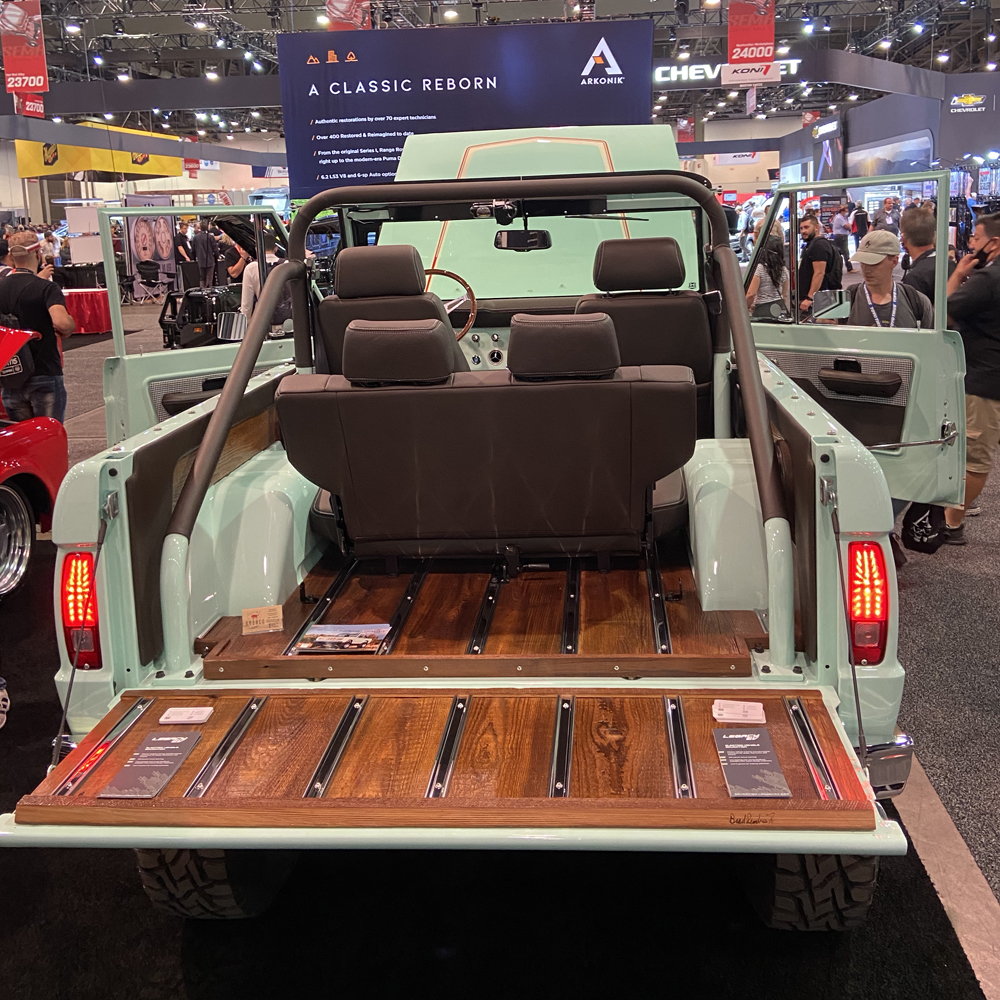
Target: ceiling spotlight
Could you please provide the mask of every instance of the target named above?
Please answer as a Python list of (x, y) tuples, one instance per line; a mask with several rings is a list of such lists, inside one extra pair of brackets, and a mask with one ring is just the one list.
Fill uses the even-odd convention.
[(724, 101), (720, 101), (718, 102), (717, 103), (717, 107), (722, 108), (726, 107), (726, 102)]
[(215, 80), (219, 78), (218, 71), (209, 69), (205, 73), (205, 77), (210, 80)]
[(114, 115), (111, 113), (106, 113), (103, 115), (104, 119), (109, 121), (113, 119)]
[(789, 54), (790, 50), (790, 46), (783, 42), (775, 49), (776, 53), (780, 56), (784, 56)]
[(984, 162), (984, 157), (977, 155), (972, 157), (974, 162), (978, 165), (982, 165)]
[(686, 48), (678, 51), (678, 58), (682, 60), (690, 59), (690, 51)]
[(203, 136), (207, 133), (204, 129), (198, 129), (197, 132), (198, 135)]
[[(987, 152), (987, 158), (992, 161), (994, 161), (1000, 158), (1000, 151), (995, 150), (991, 150)], [(57, 119), (53, 119), (54, 121)]]
[(912, 26), (912, 29), (915, 34), (920, 34), (924, 31), (924, 26), (921, 21), (917, 20)]
[(215, 47), (220, 48), (225, 48), (227, 43), (225, 37), (218, 37), (215, 42)]
[(852, 93), (848, 95), (848, 100), (851, 101), (857, 101), (859, 97), (859, 95), (855, 93)]
[(261, 128), (258, 130), (262, 133), (265, 133), (269, 130), (266, 128)]
[(258, 72), (262, 72), (263, 68), (262, 64), (258, 61), (255, 60), (252, 65), (253, 69)]
[(814, 25), (812, 21), (804, 22), (802, 30), (804, 34), (810, 35), (814, 32)]
[(786, 97), (784, 103), (789, 104), (793, 103), (793, 98), (791, 97)]
[(892, 39), (888, 38), (884, 38), (878, 43), (880, 48), (884, 50), (888, 50), (892, 45)]
[(735, 98), (739, 96), (739, 92), (735, 90), (731, 90), (733, 91), (729, 91), (727, 96), (730, 98)]
[(248, 126), (244, 128), (244, 132), (248, 133), (251, 132), (251, 128)]
[(260, 117), (260, 112), (254, 109), (251, 113), (252, 117), (256, 118)]
[(671, 42), (675, 42), (677, 39), (676, 27), (671, 27), (669, 31), (669, 36), (668, 40)]
[(99, 54), (95, 54), (93, 57), (93, 61), (95, 65), (99, 66), (103, 65), (104, 61), (103, 57)]
[(760, 112), (755, 115), (756, 118), (761, 120), (766, 119), (767, 115), (763, 112)]
[(196, 112), (195, 116), (198, 121), (204, 121), (207, 116), (204, 112)]
[(986, 69), (991, 72), (997, 70), (997, 63), (993, 62), (986, 63)]
[[(458, 17), (458, 11), (453, 8), (449, 8), (444, 11), (444, 17), (451, 19)], [(579, 6), (577, 6), (574, 8), (578, 13), (579, 9)]]
[(207, 23), (202, 20), (197, 20), (193, 22), (193, 27), (199, 30), (203, 30), (207, 27)]
[(709, 119), (708, 117), (704, 117), (700, 120), (704, 123), (709, 121)]
[(131, 79), (130, 74), (126, 69), (126, 71), (122, 71), (117, 74), (117, 78), (119, 82), (127, 82)]
[(219, 122), (219, 115), (214, 113), (210, 115), (212, 122)]
[(160, 113), (160, 109), (158, 108), (153, 108), (152, 110), (155, 115), (159, 115)]
[(824, 18), (823, 29), (824, 32), (831, 32), (831, 23), (830, 18), (831, 17), (827, 16)]
[(112, 24), (114, 33), (118, 35), (123, 35), (125, 32), (124, 24), (121, 19), (115, 18)]
[[(63, 119), (61, 117), (55, 116), (51, 119), (53, 123), (62, 123)], [(994, 158), (996, 157), (992, 157), (990, 158)]]
[(167, 122), (161, 122), (161, 127), (165, 129), (169, 129), (171, 125)]
[(316, 17), (317, 24), (324, 25), (329, 24), (329, 17), (324, 14), (321, 14)]
[(715, 7), (720, 6), (721, 0), (702, 0), (702, 7)]
[(836, 104), (832, 103), (828, 106), (830, 111), (836, 110), (837, 106)]
[(653, 106), (653, 111), (658, 111), (662, 110), (662, 105), (658, 104)]
[(986, 40), (991, 43), (995, 41), (997, 36), (996, 35), (996, 34), (991, 32), (991, 33), (986, 36)]
[(947, 63), (950, 57), (948, 51), (941, 51), (935, 59), (940, 63)]
[(246, 61), (250, 61), (253, 57), (252, 52), (248, 50), (244, 52), (244, 58)]
[(227, 135), (226, 138), (228, 140), (232, 140), (233, 138), (233, 136), (231, 135)]
[(65, 31), (69, 34), (79, 34), (82, 30), (80, 25), (74, 21), (70, 21), (65, 24)]

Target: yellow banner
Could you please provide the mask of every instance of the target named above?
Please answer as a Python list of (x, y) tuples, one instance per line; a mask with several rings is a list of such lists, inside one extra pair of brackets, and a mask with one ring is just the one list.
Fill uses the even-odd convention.
[[(70, 145), (59, 143), (40, 143), (22, 140), (16, 140), (16, 150), (19, 177), (24, 178), (70, 174), (87, 171), (132, 175), (158, 176), (180, 176), (183, 171), (183, 160), (181, 154), (176, 157)], [(87, 122), (82, 124), (92, 128), (150, 138), (152, 133)], [(157, 135), (156, 138), (170, 138)]]

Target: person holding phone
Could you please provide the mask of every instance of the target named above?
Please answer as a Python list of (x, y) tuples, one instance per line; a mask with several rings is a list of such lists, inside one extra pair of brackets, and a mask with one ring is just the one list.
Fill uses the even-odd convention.
[[(969, 245), (972, 252), (960, 258), (947, 283), (949, 323), (962, 335), (966, 357), (966, 424), (967, 428), (965, 508), (971, 507), (985, 485), (993, 464), (1000, 438), (1000, 261), (1000, 213), (978, 215)], [(963, 525), (965, 510), (948, 508), (945, 513), (948, 543), (961, 545), (966, 543)]]

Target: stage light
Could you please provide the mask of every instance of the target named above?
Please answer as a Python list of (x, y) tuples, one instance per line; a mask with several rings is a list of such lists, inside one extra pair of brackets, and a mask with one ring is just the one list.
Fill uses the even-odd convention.
[(254, 109), (251, 113), (252, 117), (256, 118), (260, 117), (260, 112)]
[(702, 0), (702, 7), (715, 7), (720, 6), (721, 0)]
[(244, 52), (244, 58), (246, 61), (250, 61), (253, 57), (252, 53), (249, 50)]
[(122, 35), (125, 33), (124, 24), (121, 19), (117, 18), (113, 20), (113, 29), (114, 33), (118, 35)]
[(167, 122), (161, 122), (161, 127), (165, 129), (169, 129), (171, 125)]
[[(451, 19), (458, 17), (458, 11), (452, 8), (444, 10), (444, 17)], [(579, 5), (573, 8), (577, 13), (580, 10)]]
[(267, 133), (269, 129), (265, 128), (261, 128), (258, 130), (262, 133)]
[(219, 117), (217, 114), (213, 113), (210, 117), (213, 122), (219, 122)]
[(791, 97), (786, 97), (784, 103), (789, 104), (793, 103), (793, 98)]
[(80, 25), (75, 22), (71, 21), (66, 23), (65, 27), (65, 31), (69, 34), (79, 34), (82, 30)]
[(836, 104), (832, 103), (828, 106), (830, 111), (836, 110), (837, 106)]
[(812, 21), (804, 22), (802, 30), (804, 34), (810, 35), (814, 32), (814, 25)]
[(160, 113), (160, 109), (158, 108), (153, 108), (152, 110), (154, 115), (159, 115)]
[(996, 34), (991, 32), (991, 33), (986, 36), (986, 40), (991, 43), (995, 41), (996, 39)]
[[(56, 116), (52, 118), (52, 122), (55, 123), (62, 123), (63, 119), (60, 117)], [(996, 157), (992, 157), (990, 158), (994, 158)]]
[(252, 66), (255, 71), (259, 72), (263, 70), (262, 64), (258, 61), (254, 61)]
[(93, 57), (93, 61), (96, 66), (100, 66), (103, 65), (104, 61), (103, 57), (96, 53)]
[(888, 38), (883, 38), (879, 43), (879, 47), (884, 50), (888, 50), (892, 45), (892, 40)]
[(232, 140), (233, 138), (233, 136), (231, 135), (227, 135), (226, 138), (228, 140)]
[(726, 107), (726, 102), (724, 101), (720, 101), (718, 102), (717, 103), (717, 107), (722, 108)]
[(984, 162), (984, 157), (976, 155), (972, 157), (973, 161), (978, 165), (982, 165)]
[(823, 29), (824, 32), (831, 32), (831, 24), (830, 17), (828, 16), (824, 18)]
[(658, 111), (662, 110), (662, 105), (658, 104), (653, 106), (653, 110), (658, 112)]
[(114, 115), (110, 113), (106, 113), (103, 115), (104, 119), (109, 121), (113, 119)]
[(948, 51), (940, 52), (936, 58), (938, 62), (943, 64), (948, 62), (950, 57)]
[(924, 29), (924, 25), (918, 20), (913, 24), (912, 29), (914, 33), (918, 34), (918, 35), (922, 33)]
[(119, 82), (128, 82), (130, 79), (130, 75), (128, 71), (122, 71), (117, 74), (117, 78)]
[(207, 26), (207, 22), (200, 20), (196, 20), (198, 21), (193, 22), (193, 28), (200, 30), (204, 30)]
[(204, 129), (200, 129), (196, 131), (198, 135), (203, 136), (207, 133)]
[(316, 19), (317, 23), (321, 25), (325, 25), (329, 24), (329, 17), (324, 14), (319, 14)]
[(251, 128), (248, 126), (244, 128), (244, 132), (248, 133), (251, 132)]
[(682, 60), (690, 59), (690, 53), (688, 49), (683, 49), (678, 52), (678, 58)]
[(994, 161), (1000, 158), (1000, 151), (995, 150), (991, 150), (987, 152), (987, 158), (992, 161)]
[(996, 62), (990, 62), (986, 64), (986, 69), (991, 72), (996, 70), (997, 66)]
[(855, 93), (851, 93), (853, 94), (848, 95), (848, 100), (851, 101), (857, 101), (859, 97), (859, 95)]
[(783, 42), (776, 48), (776, 53), (780, 56), (784, 56), (789, 54), (790, 50), (790, 46)]
[(219, 75), (217, 71), (213, 70), (207, 70), (205, 73), (205, 77), (210, 80), (214, 80), (218, 79)]
[(204, 121), (207, 116), (204, 112), (197, 112), (195, 115), (196, 119), (200, 121)]
[(767, 116), (765, 112), (760, 112), (755, 115), (756, 118), (762, 120), (766, 119)]

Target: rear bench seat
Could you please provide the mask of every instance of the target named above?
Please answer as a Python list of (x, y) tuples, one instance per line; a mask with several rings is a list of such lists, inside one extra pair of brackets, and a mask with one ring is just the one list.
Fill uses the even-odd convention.
[(344, 334), (343, 375), (292, 375), (282, 381), (275, 399), (289, 461), (309, 480), (340, 499), (345, 524), (358, 556), (499, 555), (510, 544), (527, 553), (638, 552), (649, 511), (650, 486), (681, 467), (693, 453), (696, 436), (696, 390), (690, 369), (678, 366), (622, 366), (613, 324), (604, 313), (512, 317), (508, 371), (453, 372), (453, 331), (438, 319), (390, 322), (352, 321)]

